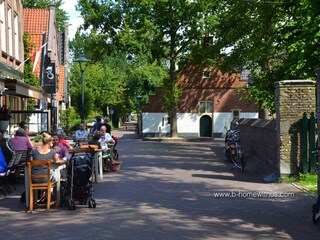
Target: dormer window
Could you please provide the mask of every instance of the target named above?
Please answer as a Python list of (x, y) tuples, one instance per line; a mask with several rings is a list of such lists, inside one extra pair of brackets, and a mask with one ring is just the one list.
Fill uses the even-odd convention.
[(210, 78), (211, 76), (211, 71), (210, 70), (206, 70), (204, 71), (203, 72), (203, 78)]

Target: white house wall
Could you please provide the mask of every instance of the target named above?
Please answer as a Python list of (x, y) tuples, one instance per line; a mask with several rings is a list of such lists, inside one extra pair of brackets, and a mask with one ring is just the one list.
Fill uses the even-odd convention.
[[(214, 114), (214, 124), (213, 129), (215, 138), (216, 137), (220, 137), (224, 136), (227, 130), (230, 129), (230, 123), (232, 122), (233, 118), (233, 114), (230, 112), (217, 112), (215, 113)], [(254, 112), (240, 112), (240, 118), (258, 118), (258, 113)]]
[[(170, 124), (168, 124), (168, 115), (165, 113), (142, 113), (142, 118), (143, 120), (142, 125), (143, 137), (155, 137), (168, 136), (170, 133)], [(177, 127), (178, 135), (182, 137), (199, 137), (200, 127), (199, 122), (202, 115), (195, 113), (177, 113)], [(213, 114), (214, 121), (213, 124), (213, 137), (222, 137), (230, 127), (230, 124), (233, 118), (232, 112), (217, 112)], [(252, 112), (240, 112), (240, 118), (258, 118), (258, 113)], [(205, 114), (211, 117), (211, 114)]]
[(158, 137), (162, 136), (167, 135), (170, 133), (170, 126), (171, 125), (167, 124), (168, 119), (168, 115), (165, 113), (142, 113), (142, 130), (144, 137), (153, 137), (158, 136)]

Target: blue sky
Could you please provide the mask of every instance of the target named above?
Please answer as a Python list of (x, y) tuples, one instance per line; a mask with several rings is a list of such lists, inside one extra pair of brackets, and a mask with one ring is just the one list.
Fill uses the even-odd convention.
[(69, 39), (73, 39), (77, 29), (79, 25), (83, 24), (83, 20), (80, 16), (79, 12), (76, 11), (75, 7), (77, 4), (77, 0), (64, 0), (63, 5), (63, 9), (68, 13), (69, 19)]

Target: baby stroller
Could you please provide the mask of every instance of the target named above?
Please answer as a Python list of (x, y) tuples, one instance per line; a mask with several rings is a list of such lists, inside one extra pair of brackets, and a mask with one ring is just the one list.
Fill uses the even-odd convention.
[[(89, 208), (96, 208), (96, 203), (94, 198), (93, 200), (93, 185), (92, 181), (93, 175), (93, 168), (94, 154), (93, 149), (75, 149), (73, 153), (69, 163), (67, 167), (67, 178), (62, 190), (62, 202), (68, 206), (69, 210), (75, 210), (76, 206), (75, 202), (77, 202), (81, 205), (86, 205), (87, 203)], [(87, 152), (91, 150), (93, 152)]]

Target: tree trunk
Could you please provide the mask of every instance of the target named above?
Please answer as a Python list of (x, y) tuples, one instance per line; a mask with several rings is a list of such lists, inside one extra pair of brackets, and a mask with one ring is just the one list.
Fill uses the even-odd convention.
[(178, 137), (177, 128), (177, 117), (176, 108), (175, 108), (171, 111), (170, 116), (170, 120), (171, 118), (170, 125), (170, 132), (171, 132), (170, 136), (173, 137)]
[(259, 105), (259, 110), (258, 115), (259, 119), (270, 119), (272, 118), (270, 113), (271, 112), (265, 109), (261, 109), (262, 102), (260, 102)]

